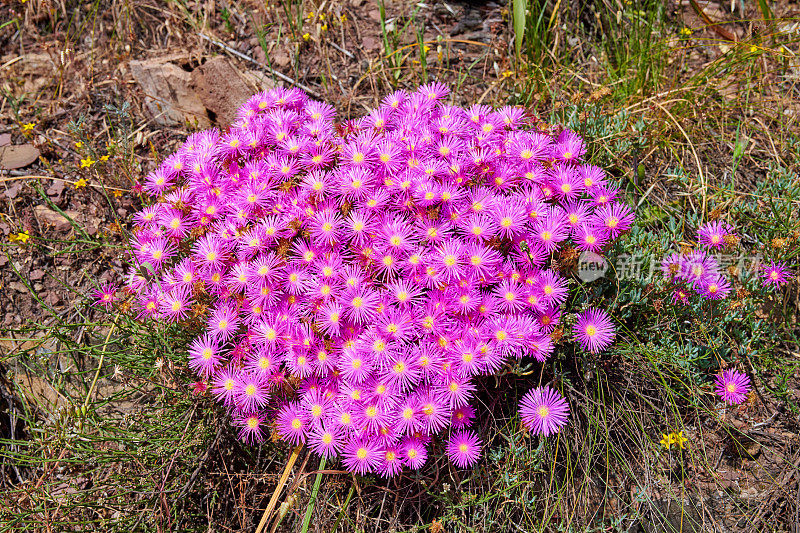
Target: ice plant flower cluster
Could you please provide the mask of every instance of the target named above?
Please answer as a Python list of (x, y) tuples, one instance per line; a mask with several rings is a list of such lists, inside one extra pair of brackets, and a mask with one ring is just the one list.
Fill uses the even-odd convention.
[(750, 390), (750, 378), (745, 374), (736, 370), (732, 369), (721, 372), (716, 379), (715, 384), (716, 386), (715, 391), (727, 404), (732, 405), (742, 404)]
[[(687, 304), (690, 290), (709, 300), (715, 300), (724, 299), (732, 290), (731, 285), (727, 278), (721, 271), (719, 264), (714, 256), (701, 249), (685, 253), (674, 253), (662, 259), (661, 270), (666, 280), (676, 285), (673, 295), (673, 302)], [(711, 222), (701, 226), (698, 230), (698, 243), (703, 247), (710, 250), (718, 250), (737, 242), (737, 237), (730, 226), (722, 222)]]
[[(278, 89), (253, 96), (239, 109), (237, 122), (225, 133), (214, 129), (193, 134), (146, 179), (141, 188), (155, 200), (136, 215), (132, 248), (135, 261), (126, 289), (135, 294), (142, 319), (205, 326), (189, 347), (189, 363), (213, 396), (228, 408), (243, 440), (258, 443), (273, 429), (283, 441), (306, 445), (323, 457), (339, 457), (349, 471), (390, 476), (424, 466), (433, 437), (449, 433), (448, 456), (457, 466), (466, 467), (478, 460), (482, 444), (469, 427), (476, 414), (470, 404), (477, 376), (494, 373), (510, 359), (530, 355), (543, 363), (554, 349), (551, 338), (567, 295), (567, 279), (548, 267), (551, 256), (570, 241), (577, 249), (597, 252), (632, 226), (633, 214), (601, 169), (581, 162), (586, 149), (580, 137), (569, 131), (553, 133), (538, 127), (522, 108), (457, 107), (445, 104), (446, 87), (432, 83), (413, 93), (395, 92), (363, 119), (337, 124), (332, 106), (309, 99), (303, 91)], [(559, 430), (569, 409), (555, 392), (535, 392), (522, 419), (545, 435)], [(613, 339), (613, 327), (602, 313), (587, 315), (580, 342), (594, 352)]]

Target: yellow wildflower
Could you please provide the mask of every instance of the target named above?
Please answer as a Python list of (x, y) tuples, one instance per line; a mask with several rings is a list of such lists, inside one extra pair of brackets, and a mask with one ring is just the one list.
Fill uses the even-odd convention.
[(29, 132), (33, 130), (36, 125), (35, 123), (31, 122), (27, 123), (22, 125), (22, 131), (25, 132)]
[(689, 28), (687, 27), (683, 27), (679, 32), (680, 35), (684, 36), (688, 36), (692, 35), (693, 31)]
[(29, 240), (30, 236), (27, 231), (22, 231), (15, 234), (10, 234), (8, 239), (12, 242), (16, 242), (24, 244)]
[(77, 141), (76, 143), (75, 141), (75, 147), (79, 149), (83, 147), (84, 145), (85, 144), (81, 141)]
[(115, 198), (119, 198), (123, 195), (123, 191), (118, 189), (114, 189), (112, 193)]
[(674, 437), (674, 433), (666, 434), (667, 433), (663, 434), (662, 438), (660, 442), (663, 447), (667, 449), (669, 449), (671, 445), (675, 443)]
[(304, 41), (309, 41), (311, 36), (310, 37), (310, 33), (307, 32), (303, 34), (302, 37)]
[(323, 24), (320, 29), (324, 32), (325, 31), (327, 31), (328, 27), (328, 25), (327, 24)]
[(79, 189), (87, 186), (88, 182), (85, 178), (80, 178), (75, 184), (75, 189)]
[(101, 162), (107, 162), (110, 156), (108, 155), (102, 155), (100, 159)]
[(682, 449), (685, 449), (685, 444), (689, 439), (683, 436), (683, 431), (681, 431), (676, 434), (674, 432), (672, 435), (674, 438), (675, 443)]
[(92, 166), (96, 161), (92, 159), (91, 155), (86, 157), (88, 158), (82, 159), (81, 160), (80, 168), (88, 168)]
[(346, 14), (342, 14), (340, 17), (341, 21), (343, 22), (347, 22), (348, 18)]

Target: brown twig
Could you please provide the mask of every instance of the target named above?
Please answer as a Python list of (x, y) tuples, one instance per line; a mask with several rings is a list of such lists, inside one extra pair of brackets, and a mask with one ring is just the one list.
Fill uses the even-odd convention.
[(274, 509), (281, 491), (287, 480), (293, 466), (297, 459), (302, 448), (302, 444), (294, 448), (288, 460), (283, 472), (268, 504), (256, 529), (256, 533), (262, 533), (267, 524), (270, 517)]
[(721, 23), (715, 23), (697, 2), (696, 0), (690, 0), (690, 4), (699, 17), (706, 23), (709, 28), (723, 38), (733, 42), (738, 42), (738, 37), (719, 25)]

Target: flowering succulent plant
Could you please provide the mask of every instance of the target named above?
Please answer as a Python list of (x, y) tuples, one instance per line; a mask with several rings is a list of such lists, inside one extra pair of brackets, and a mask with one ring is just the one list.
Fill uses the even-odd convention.
[[(710, 300), (717, 300), (726, 298), (733, 288), (725, 275), (721, 272), (719, 264), (713, 255), (709, 255), (702, 248), (686, 253), (673, 253), (662, 260), (661, 270), (666, 280), (677, 285), (672, 297), (675, 303), (688, 303), (688, 292), (689, 288), (704, 298)], [(718, 221), (705, 224), (698, 228), (698, 242), (701, 246), (711, 250), (719, 250), (728, 244), (736, 242), (737, 236), (729, 225)]]
[[(494, 373), (512, 358), (531, 356), (542, 362), (555, 350), (551, 337), (567, 295), (567, 279), (547, 266), (553, 253), (569, 242), (578, 249), (597, 252), (631, 226), (633, 214), (601, 169), (581, 162), (586, 150), (582, 139), (572, 131), (548, 132), (518, 107), (460, 107), (444, 104), (447, 87), (431, 83), (412, 93), (394, 92), (363, 119), (337, 124), (332, 106), (309, 99), (300, 89), (278, 89), (253, 96), (240, 108), (237, 120), (227, 133), (214, 129), (193, 134), (146, 179), (142, 189), (156, 200), (137, 214), (131, 244), (135, 261), (126, 286), (136, 297), (141, 318), (170, 322), (201, 321), (206, 327), (189, 345), (189, 364), (219, 402), (227, 407), (245, 442), (260, 442), (271, 429), (285, 442), (306, 444), (321, 457), (340, 457), (349, 471), (389, 476), (424, 465), (432, 437), (452, 429), (446, 453), (459, 468), (473, 464), (480, 457), (480, 439), (468, 428), (476, 414), (470, 405), (477, 376)], [(559, 393), (549, 388), (525, 400), (523, 421), (534, 433), (553, 434), (565, 423), (569, 407)], [(578, 342), (593, 353), (613, 341), (614, 325), (605, 313), (591, 311), (582, 316), (576, 329)]]

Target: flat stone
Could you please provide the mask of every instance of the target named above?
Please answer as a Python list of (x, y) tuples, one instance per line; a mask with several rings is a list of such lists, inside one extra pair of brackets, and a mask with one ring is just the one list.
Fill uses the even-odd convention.
[(12, 170), (26, 167), (36, 161), (40, 155), (39, 149), (28, 143), (21, 145), (12, 145), (0, 146), (0, 169), (5, 170)]
[(174, 126), (189, 123), (195, 124), (201, 128), (208, 128), (211, 124), (206, 109), (199, 97), (191, 87), (192, 74), (171, 62), (174, 57), (143, 60), (134, 60), (129, 63), (131, 73), (145, 95), (145, 109), (153, 118), (157, 124), (165, 126)]
[[(53, 227), (59, 231), (66, 231), (72, 228), (70, 221), (63, 215), (42, 205), (38, 205), (34, 207), (34, 214), (38, 220)], [(77, 222), (80, 213), (72, 210), (68, 210), (64, 213), (73, 220)]]

